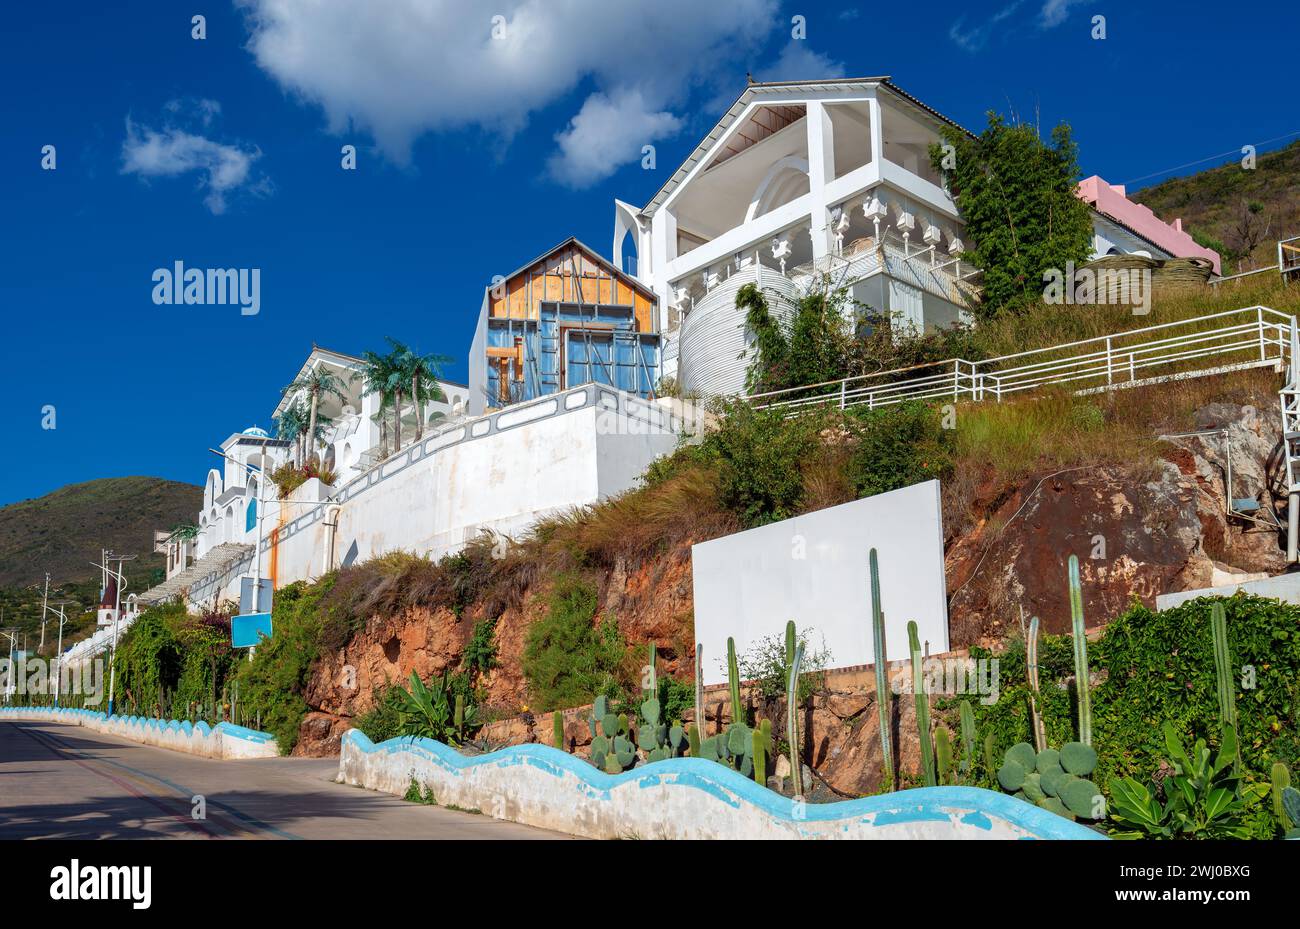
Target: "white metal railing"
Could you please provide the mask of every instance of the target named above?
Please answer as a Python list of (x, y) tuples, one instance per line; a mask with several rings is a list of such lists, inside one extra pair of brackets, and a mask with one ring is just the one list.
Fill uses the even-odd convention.
[[(955, 359), (749, 396), (749, 402), (759, 408), (798, 408), (824, 405), (877, 407), (908, 400), (993, 400), (1050, 385), (1070, 385), (1080, 390), (1103, 389), (1247, 367), (1286, 366), (1297, 356), (1296, 318), (1262, 306), (1253, 306), (977, 361)], [(1213, 358), (1219, 363), (1209, 370), (1197, 370), (1190, 364)]]

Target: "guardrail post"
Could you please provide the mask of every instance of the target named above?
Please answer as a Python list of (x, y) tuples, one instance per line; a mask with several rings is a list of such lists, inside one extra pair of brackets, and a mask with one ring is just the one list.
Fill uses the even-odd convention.
[(1105, 343), (1106, 347), (1106, 366), (1107, 382), (1109, 386), (1113, 383), (1112, 368), (1112, 342), (1111, 337), (1107, 336)]
[(1265, 336), (1264, 331), (1264, 323), (1262, 307), (1257, 307), (1257, 327), (1260, 351), (1260, 361), (1267, 361)]
[(840, 403), (839, 401), (840, 410), (843, 411), (846, 407), (846, 381), (841, 379), (840, 394)]

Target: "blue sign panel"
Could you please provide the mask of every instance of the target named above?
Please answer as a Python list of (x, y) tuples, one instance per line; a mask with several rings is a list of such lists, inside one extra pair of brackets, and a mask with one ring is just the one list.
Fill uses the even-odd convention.
[(232, 647), (238, 648), (255, 646), (259, 644), (260, 638), (264, 636), (270, 638), (272, 631), (271, 612), (239, 615), (232, 617)]

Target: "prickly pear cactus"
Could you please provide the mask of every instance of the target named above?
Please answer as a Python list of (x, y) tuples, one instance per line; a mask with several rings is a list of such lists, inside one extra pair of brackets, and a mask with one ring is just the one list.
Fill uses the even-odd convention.
[(1091, 747), (1080, 742), (1069, 742), (1059, 749), (1047, 748), (1035, 753), (1029, 743), (1018, 743), (1007, 750), (997, 774), (998, 784), (1006, 791), (1020, 798), (1069, 819), (1098, 820), (1105, 816), (1105, 803), (1099, 788), (1089, 778), (1097, 763), (1096, 753)]

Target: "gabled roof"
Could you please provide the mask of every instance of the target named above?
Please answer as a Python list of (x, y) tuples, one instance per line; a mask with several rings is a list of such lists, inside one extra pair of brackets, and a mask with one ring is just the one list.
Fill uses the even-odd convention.
[(871, 77), (819, 79), (815, 80), (768, 82), (750, 82), (719, 121), (641, 211), (642, 215), (652, 215), (666, 199), (705, 156), (753, 101), (757, 98), (774, 95), (777, 91), (805, 87), (815, 87), (820, 89), (849, 91), (867, 88), (883, 88), (941, 121), (968, 135), (973, 135), (970, 131), (893, 84), (888, 75)]
[[(589, 258), (652, 301), (657, 301), (657, 297), (652, 290), (633, 277), (620, 270), (610, 261), (606, 259), (593, 249), (574, 236), (570, 236), (545, 252), (505, 276), (504, 280), (508, 281), (523, 273), (557, 252), (571, 246), (578, 248)], [(485, 286), (485, 293), (490, 292), (494, 285), (490, 284)]]

